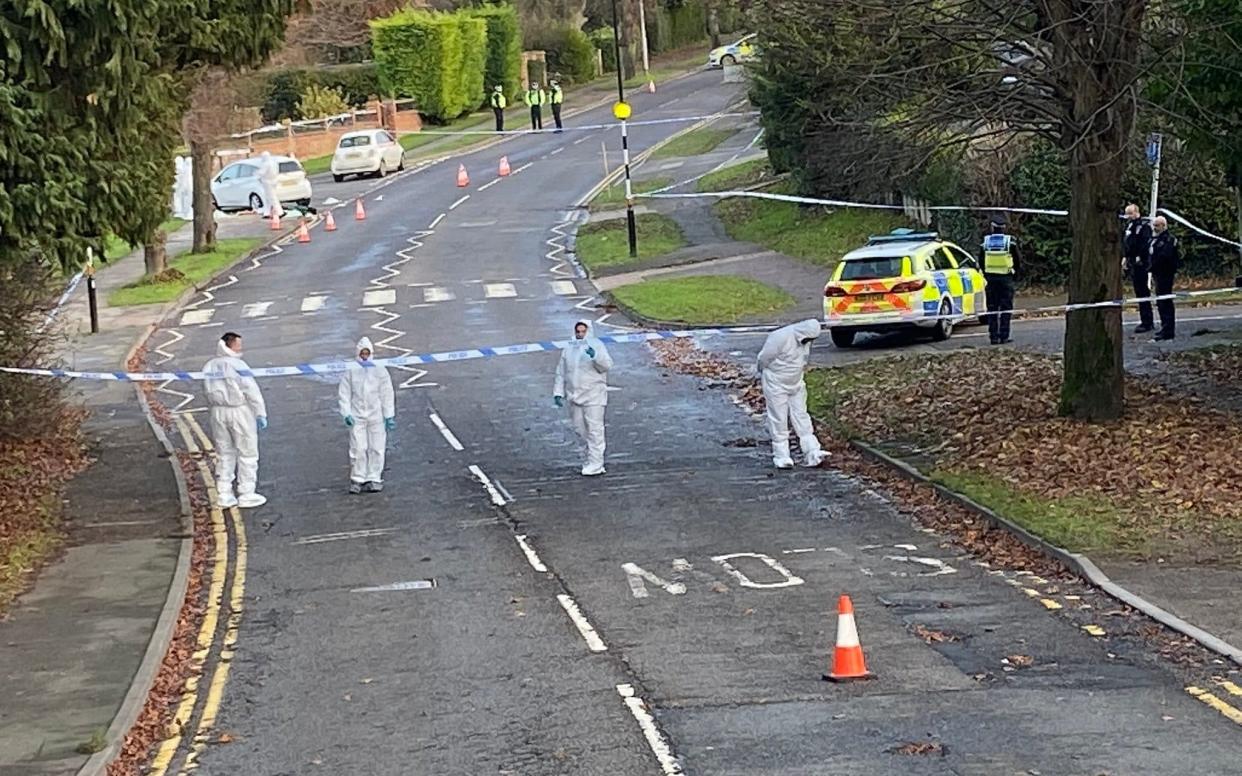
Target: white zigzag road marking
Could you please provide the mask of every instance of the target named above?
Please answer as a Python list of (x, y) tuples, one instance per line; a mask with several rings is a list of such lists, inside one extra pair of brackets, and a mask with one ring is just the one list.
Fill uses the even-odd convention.
[(176, 329), (169, 329), (165, 331), (170, 335), (170, 339), (162, 344), (154, 348), (153, 352), (163, 357), (155, 364), (161, 365), (171, 360), (175, 357), (172, 353), (166, 351), (165, 348), (171, 347), (185, 338), (183, 334)]
[[(198, 397), (194, 394), (168, 388), (172, 380), (156, 386), (155, 391), (174, 398), (178, 401), (170, 410), (174, 415), (199, 411), (193, 408), (186, 409)], [(289, 234), (274, 242), (266, 253), (257, 254), (252, 259), (250, 265), (238, 271), (239, 273), (252, 271), (262, 266), (262, 262), (283, 252), (282, 246), (295, 239), (295, 234)], [(162, 357), (158, 364), (166, 363), (175, 356), (166, 350), (184, 339), (184, 335), (175, 328), (165, 329), (171, 338), (153, 351)], [(230, 274), (227, 282), (214, 285), (204, 290), (201, 298), (191, 304), (186, 305), (184, 309), (195, 309), (215, 298), (212, 292), (240, 282), (235, 275)], [(320, 219), (316, 215), (307, 226), (314, 226)]]
[[(419, 230), (407, 239), (408, 246), (396, 252), (399, 259), (383, 266), (384, 274), (369, 281), (370, 286), (379, 289), (392, 287), (390, 281), (400, 276), (401, 272), (398, 268), (412, 260), (414, 252), (424, 245), (423, 238), (433, 234), (433, 230)], [(398, 319), (400, 315), (379, 306), (379, 308), (366, 308), (388, 317), (372, 325), (371, 329), (390, 335), (374, 343), (376, 348), (383, 347), (403, 355), (411, 354), (412, 350), (390, 343), (405, 335), (405, 331), (389, 328), (388, 324)], [(400, 383), (399, 388), (413, 388), (436, 387), (436, 383), (424, 383), (420, 381), (428, 374), (427, 370), (415, 367), (394, 367), (401, 371), (410, 373), (410, 377)]]
[[(546, 258), (554, 264), (551, 271), (557, 275), (572, 277), (578, 274), (567, 269), (573, 261), (565, 257), (567, 250), (562, 241), (569, 237), (564, 230), (574, 225), (577, 219), (574, 214), (566, 214), (566, 220), (554, 226), (551, 231), (556, 235), (545, 242), (553, 249), (546, 254)], [(567, 301), (579, 300), (572, 308), (587, 313), (593, 313), (598, 307), (599, 296), (568, 296)], [(609, 312), (601, 315), (594, 320), (594, 325), (608, 327), (615, 330), (628, 331), (638, 331), (634, 327), (610, 323), (606, 320), (614, 314)]]

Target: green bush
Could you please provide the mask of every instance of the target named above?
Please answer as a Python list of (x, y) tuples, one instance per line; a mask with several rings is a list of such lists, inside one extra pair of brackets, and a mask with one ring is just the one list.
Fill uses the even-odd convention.
[(511, 5), (489, 7), (473, 11), (473, 15), (485, 21), (487, 38), (487, 57), (485, 81), (485, 89), (489, 92), (497, 84), (503, 85), (505, 94), (511, 99), (515, 99), (522, 91), (521, 74), (522, 34), (516, 9)]
[(705, 4), (700, 0), (694, 2), (684, 2), (675, 7), (669, 8), (668, 13), (669, 17), (668, 50), (673, 50), (688, 46), (705, 40), (707, 36), (707, 12)]
[(341, 94), (348, 105), (356, 107), (363, 106), (372, 98), (381, 95), (377, 66), (371, 63), (310, 69), (290, 68), (266, 73), (260, 72), (240, 79), (239, 93), (248, 103), (261, 105), (261, 113), (265, 121), (274, 122), (288, 118), (293, 119), (308, 118), (298, 112), (298, 105), (306, 91), (313, 86), (335, 90)]
[(447, 122), (482, 103), (484, 74), (487, 55), (487, 24), (465, 13), (443, 14), (406, 9), (371, 22), (373, 50), (382, 87), (387, 93), (414, 99), (421, 114), (432, 121)]
[(533, 49), (546, 51), (548, 72), (564, 83), (582, 83), (592, 80), (595, 75), (596, 46), (588, 36), (580, 30), (571, 26), (557, 26), (535, 31), (527, 45)]
[(603, 68), (606, 73), (616, 72), (617, 68), (616, 49), (612, 29), (604, 27), (593, 30), (589, 34), (589, 38), (594, 45), (602, 54)]
[(321, 118), (339, 115), (349, 111), (350, 107), (340, 92), (334, 88), (311, 85), (303, 94), (298, 105), (298, 113), (304, 118), (308, 119)]

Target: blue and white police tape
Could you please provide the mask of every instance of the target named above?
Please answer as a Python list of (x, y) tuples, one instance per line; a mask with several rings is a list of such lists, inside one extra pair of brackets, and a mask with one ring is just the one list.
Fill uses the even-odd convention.
[[(376, 359), (366, 364), (354, 360), (299, 364), (290, 366), (262, 367), (236, 371), (240, 376), (258, 378), (307, 376), (342, 373), (349, 370), (376, 367), (400, 367), (466, 361), (512, 355), (563, 350), (579, 340), (561, 340), (492, 347), (486, 347)], [(1, 366), (0, 372), (31, 376), (106, 381), (139, 382), (195, 381), (223, 377), (223, 373), (209, 373), (200, 371), (128, 372), (97, 372), (60, 369), (12, 367)], [(619, 344), (683, 338), (715, 333), (761, 332), (774, 330), (774, 326), (748, 327), (669, 331), (656, 331), (602, 336), (594, 338), (606, 344)]]
[[(596, 131), (621, 127), (621, 122), (604, 123), (566, 126), (561, 129), (554, 128), (511, 130), (444, 130), (424, 129), (404, 134), (444, 135), (448, 136), (467, 135), (496, 136), (501, 135), (515, 136), (526, 135), (553, 134), (565, 132)], [(688, 123), (736, 117), (753, 117), (759, 115), (758, 111), (726, 112), (702, 115), (624, 122), (628, 128), (679, 123)]]
[[(906, 205), (894, 205), (777, 194), (767, 192), (738, 190), (715, 192), (667, 193), (671, 190), (695, 181), (706, 176), (701, 176), (653, 191), (633, 195), (637, 199), (750, 198), (784, 202), (846, 208), (906, 211), (910, 209), (941, 212), (1001, 212), (1021, 214), (1068, 217), (1068, 210), (1004, 206), (933, 205), (911, 208)], [(1242, 248), (1242, 243), (1223, 237), (1196, 225), (1184, 217), (1167, 209), (1159, 208), (1158, 212), (1204, 237), (1235, 247)]]
[[(253, 368), (239, 371), (240, 376), (258, 378), (281, 377), (299, 377), (338, 374), (354, 369), (370, 368), (374, 366), (401, 367), (467, 361), (504, 356), (563, 350), (580, 340), (559, 340), (491, 347), (484, 347), (375, 359), (365, 364), (352, 360)], [(147, 382), (196, 381), (222, 377), (222, 374), (199, 371), (113, 372), (79, 371), (66, 369), (0, 366), (1, 373), (40, 377), (110, 381)], [(1019, 317), (1045, 313), (1128, 306), (1143, 302), (1199, 298), (1207, 296), (1241, 292), (1236, 287), (1181, 292), (1145, 297), (994, 311), (977, 311), (976, 316), (1006, 313)], [(786, 324), (772, 324), (651, 331), (595, 337), (604, 344), (624, 344), (705, 336), (768, 333)], [(945, 319), (958, 321), (967, 316), (959, 312), (944, 315), (911, 313), (904, 315), (891, 313), (875, 316), (877, 322), (912, 322)], [(867, 315), (829, 315), (822, 321), (828, 329), (835, 325), (866, 325), (870, 320)]]
[(73, 277), (51, 310), (47, 314), (43, 323), (36, 329), (35, 333), (40, 334), (50, 325), (51, 325), (64, 306), (68, 299), (84, 277), (84, 271), (78, 271)]

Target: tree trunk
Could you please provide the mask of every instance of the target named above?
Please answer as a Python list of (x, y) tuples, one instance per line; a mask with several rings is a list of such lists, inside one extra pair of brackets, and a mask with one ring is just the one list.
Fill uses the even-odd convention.
[(712, 48), (716, 48), (721, 46), (721, 34), (720, 30), (718, 0), (709, 0), (707, 25)]
[[(1236, 209), (1238, 224), (1239, 260), (1239, 268), (1242, 272), (1242, 179), (1240, 179), (1238, 184), (1234, 189)], [(1242, 286), (1242, 276), (1240, 276), (1238, 285)]]
[(167, 255), (166, 250), (167, 234), (161, 229), (157, 229), (152, 237), (144, 246), (144, 261), (146, 276), (158, 275), (167, 269)]
[(212, 251), (215, 246), (216, 237), (215, 208), (211, 191), (212, 165), (212, 150), (209, 145), (200, 141), (190, 141), (190, 149), (192, 164), (193, 188), (193, 253), (204, 253)]
[[(1070, 304), (1107, 301), (1119, 298), (1121, 287), (1120, 264), (1114, 259), (1121, 253), (1114, 202), (1121, 186), (1124, 155), (1111, 151), (1103, 157), (1113, 161), (1095, 162), (1101, 157), (1092, 150), (1100, 144), (1098, 139), (1080, 144), (1071, 154), (1070, 228), (1073, 235), (1069, 284)], [(1064, 345), (1064, 370), (1061, 394), (1061, 413), (1080, 419), (1092, 421), (1119, 418), (1123, 412), (1124, 394), (1121, 312), (1118, 307), (1106, 307), (1067, 312)]]
[[(1070, 304), (1111, 301), (1121, 297), (1120, 238), (1116, 215), (1124, 171), (1125, 149), (1132, 138), (1136, 110), (1134, 100), (1121, 96), (1133, 87), (1145, 1), (1097, 4), (1090, 0), (1059, 0), (1047, 3), (1053, 15), (1069, 23), (1059, 26), (1057, 47), (1073, 102), (1064, 139), (1069, 149), (1070, 195), (1070, 228), (1073, 239), (1069, 285)], [(1124, 374), (1120, 308), (1112, 306), (1067, 312), (1060, 413), (1079, 419), (1097, 421), (1119, 418), (1124, 412)]]

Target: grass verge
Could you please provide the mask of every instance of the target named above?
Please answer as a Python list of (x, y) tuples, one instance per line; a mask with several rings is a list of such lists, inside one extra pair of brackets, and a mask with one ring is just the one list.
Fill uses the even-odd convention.
[(1112, 424), (1086, 424), (1060, 417), (1057, 411), (1062, 367), (1060, 358), (1015, 352), (967, 352), (950, 355), (905, 356), (810, 372), (808, 376), (809, 407), (841, 435), (864, 439), (1043, 537), (1066, 548), (1100, 557), (1165, 559), (1170, 562), (1242, 564), (1242, 462), (1228, 441), (1242, 436), (1242, 422), (1236, 412), (1222, 411), (1146, 378), (1128, 376), (1126, 417)]
[[(625, 207), (624, 181), (619, 181), (602, 190), (589, 204), (588, 209), (592, 212), (598, 212)], [(648, 193), (672, 185), (675, 181), (667, 177), (660, 177), (652, 179), (632, 182), (632, 187), (635, 194)]]
[(629, 256), (627, 223), (625, 219), (614, 219), (586, 224), (577, 234), (575, 251), (580, 262), (590, 270), (627, 264), (664, 255), (685, 246), (686, 241), (678, 225), (669, 217), (655, 213), (637, 215), (637, 237), (639, 255), (636, 259)]
[(901, 214), (860, 209), (846, 209), (827, 211), (817, 208), (805, 208), (793, 203), (757, 199), (735, 198), (718, 203), (715, 207), (729, 234), (733, 239), (760, 244), (772, 250), (822, 266), (833, 267), (844, 253), (864, 245), (871, 235), (888, 233), (893, 229), (907, 224)]
[(726, 167), (710, 174), (706, 175), (697, 182), (698, 192), (711, 192), (735, 190), (771, 180), (774, 174), (766, 158), (759, 158)]
[(737, 130), (702, 127), (676, 137), (653, 153), (652, 158), (661, 159), (679, 157), (692, 157), (708, 153), (716, 148), (735, 134)]
[[(105, 237), (104, 253), (106, 261), (111, 262), (129, 255), (137, 246), (131, 245), (115, 235), (110, 234)], [(167, 234), (171, 234), (179, 229), (188, 222), (182, 219), (170, 218), (161, 224), (159, 228)]]
[(782, 290), (750, 279), (733, 276), (704, 275), (649, 281), (618, 287), (611, 292), (616, 300), (638, 314), (654, 320), (685, 323), (694, 325), (735, 323), (748, 317), (778, 312), (792, 306), (796, 300)]
[(110, 306), (127, 306), (169, 302), (192, 285), (206, 280), (261, 244), (263, 240), (252, 238), (219, 240), (214, 251), (203, 254), (183, 254), (169, 262), (169, 270), (164, 278), (147, 277), (113, 291), (107, 299)]

